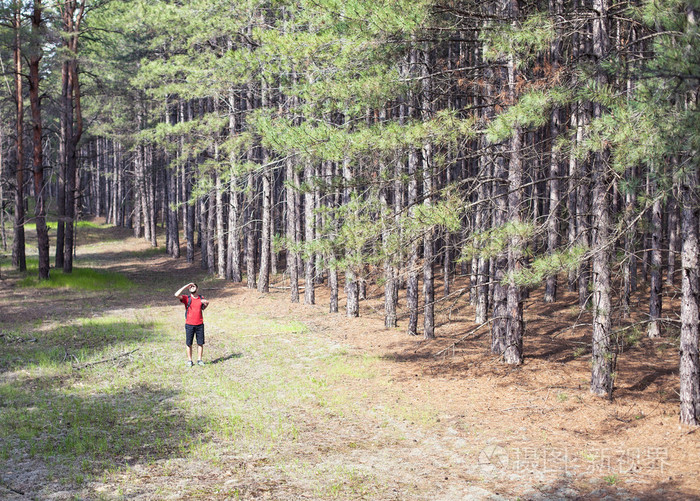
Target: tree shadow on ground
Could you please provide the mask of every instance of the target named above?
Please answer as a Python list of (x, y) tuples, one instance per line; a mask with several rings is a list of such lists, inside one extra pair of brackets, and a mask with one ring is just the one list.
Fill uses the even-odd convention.
[(242, 353), (235, 352), (237, 353), (232, 353), (215, 359), (210, 361), (209, 364), (216, 364), (228, 361), (229, 360), (236, 358), (240, 358), (243, 356)]
[(62, 325), (46, 331), (35, 329), (28, 333), (6, 334), (0, 337), (0, 374), (8, 371), (17, 370), (33, 365), (53, 366), (64, 363), (81, 363), (88, 360), (96, 354), (114, 345), (132, 345), (160, 335), (153, 322), (134, 320), (116, 320), (107, 321), (97, 318), (93, 319), (87, 318), (74, 325)]
[(571, 500), (600, 501), (614, 499), (633, 499), (641, 501), (657, 501), (661, 499), (668, 501), (683, 501), (691, 499), (698, 499), (698, 492), (681, 488), (680, 482), (672, 478), (672, 472), (664, 472), (662, 467), (663, 457), (652, 466), (654, 470), (649, 472), (656, 478), (660, 476), (668, 480), (658, 480), (655, 484), (625, 483), (625, 478), (638, 480), (640, 476), (645, 475), (645, 471), (628, 472), (614, 467), (602, 471), (598, 484), (582, 489), (573, 479), (571, 472), (565, 473), (551, 482), (544, 483), (523, 493), (517, 493), (524, 499), (535, 501)]
[[(110, 393), (91, 395), (78, 395), (61, 389), (57, 384), (50, 388), (37, 391), (28, 386), (7, 393), (0, 404), (0, 415), (4, 415), (0, 428), (4, 450), (11, 453), (1, 464), (3, 472), (12, 471), (1, 476), (0, 484), (29, 498), (45, 498), (56, 490), (73, 489), (78, 488), (85, 474), (96, 475), (138, 463), (144, 463), (181, 456), (191, 444), (206, 441), (207, 418), (203, 415), (194, 415), (178, 406), (179, 392), (144, 384)], [(29, 415), (31, 419), (20, 419)]]

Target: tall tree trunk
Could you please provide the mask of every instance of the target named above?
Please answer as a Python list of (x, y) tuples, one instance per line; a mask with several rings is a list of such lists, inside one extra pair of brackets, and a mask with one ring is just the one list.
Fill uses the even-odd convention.
[[(508, 173), (508, 223), (515, 226), (515, 230), (509, 238), (508, 255), (508, 274), (509, 278), (507, 288), (507, 327), (505, 348), (503, 354), (504, 361), (509, 364), (521, 364), (523, 360), (523, 338), (524, 332), (523, 309), (523, 294), (514, 277), (523, 270), (523, 248), (525, 244), (517, 229), (522, 223), (523, 185), (523, 133), (520, 126), (515, 126), (510, 146), (510, 153)], [(508, 91), (511, 102), (515, 103), (518, 96), (516, 88), (516, 82), (518, 78), (517, 61), (516, 57), (511, 54), (508, 61)], [(519, 10), (518, 0), (510, 0), (509, 5), (509, 16), (512, 21), (512, 26), (517, 29), (517, 20), (519, 16)]]
[(271, 243), (271, 215), (272, 205), (271, 201), (272, 195), (271, 179), (272, 173), (271, 169), (266, 165), (269, 160), (266, 153), (263, 158), (262, 185), (262, 228), (260, 258), (260, 264), (258, 284), (258, 291), (262, 293), (269, 293), (269, 287)]
[(35, 216), (38, 245), (39, 263), (38, 270), (40, 279), (48, 279), (50, 266), (48, 229), (46, 223), (46, 213), (44, 183), (43, 149), (42, 140), (42, 126), (40, 94), (40, 79), (39, 66), (42, 58), (41, 45), (41, 36), (43, 7), (40, 0), (34, 0), (34, 5), (32, 17), (32, 32), (34, 41), (29, 60), (29, 92), (32, 118), (33, 140), (33, 173), (35, 197)]
[[(662, 264), (661, 248), (662, 228), (662, 206), (661, 199), (657, 190), (657, 181), (654, 177), (652, 180), (652, 197), (655, 197), (652, 207), (651, 250), (651, 270), (650, 293), (650, 321), (647, 333), (648, 337), (653, 338), (661, 336), (661, 328), (659, 320), (661, 315), (662, 303), (662, 272), (661, 268)], [(651, 175), (655, 177), (658, 175), (653, 167)]]
[(147, 168), (146, 173), (146, 196), (148, 212), (149, 214), (148, 221), (150, 225), (150, 230), (149, 232), (151, 247), (157, 247), (157, 229), (156, 190), (156, 175), (153, 159), (153, 146), (150, 144), (145, 147), (145, 159)]
[[(306, 189), (304, 193), (304, 204), (305, 214), (304, 218), (305, 232), (305, 244), (310, 245), (314, 241), (315, 229), (315, 217), (314, 210), (315, 204), (313, 187), (315, 183), (313, 173), (313, 167), (310, 160), (306, 160), (304, 170)], [(304, 304), (315, 304), (314, 273), (314, 254), (307, 249), (305, 263), (305, 292), (304, 297), (305, 299)]]
[(5, 170), (4, 141), (4, 136), (1, 126), (0, 128), (0, 236), (3, 250), (7, 250), (7, 235), (5, 227), (5, 216), (4, 201), (5, 195), (4, 190)]
[(294, 164), (293, 157), (289, 156), (285, 161), (287, 182), (286, 189), (286, 204), (287, 218), (286, 235), (288, 243), (286, 258), (286, 263), (290, 279), (290, 284), (291, 302), (295, 303), (299, 303), (299, 275), (298, 262), (296, 248), (297, 243), (296, 236), (296, 221), (297, 211), (295, 210), (296, 202), (296, 187), (294, 184)]
[(246, 254), (245, 252), (246, 262), (247, 286), (250, 289), (256, 289), (255, 260), (256, 245), (255, 216), (255, 206), (256, 202), (255, 191), (255, 180), (253, 172), (248, 173), (248, 186), (246, 194), (246, 214), (247, 214), (245, 226), (246, 242)]
[(241, 282), (240, 243), (239, 228), (240, 210), (239, 197), (237, 183), (237, 177), (232, 171), (229, 186), (228, 228), (227, 278), (235, 282)]
[[(475, 291), (475, 323), (480, 324), (485, 322), (488, 314), (489, 300), (489, 258), (482, 255), (475, 255), (476, 266), (472, 273), (476, 276)], [(480, 175), (484, 180), (480, 182), (477, 192), (478, 202), (476, 209), (475, 224), (477, 232), (482, 233), (486, 231), (489, 223), (489, 211), (487, 205), (488, 197), (490, 193), (489, 182), (485, 180), (490, 178), (491, 170), (491, 163), (485, 154), (479, 157)], [(486, 147), (486, 140), (482, 137), (481, 144)]]
[[(418, 315), (418, 241), (413, 238), (409, 245), (409, 251), (407, 267), (406, 302), (409, 317), (408, 322), (408, 335), (417, 335)], [(418, 183), (417, 179), (418, 173), (418, 155), (416, 149), (410, 148), (408, 158), (408, 176), (409, 176), (407, 197), (408, 213), (410, 218), (415, 217), (416, 208), (418, 199)]]
[(24, 135), (23, 124), (24, 120), (22, 68), (21, 41), (20, 35), (21, 25), (21, 5), (17, 3), (14, 21), (15, 38), (14, 51), (15, 73), (16, 127), (16, 170), (14, 233), (12, 259), (13, 266), (20, 271), (26, 271), (25, 232), (24, 228), (25, 220), (24, 197), (24, 146), (23, 139)]
[(208, 192), (207, 208), (207, 218), (202, 224), (206, 225), (206, 233), (205, 233), (207, 241), (206, 246), (206, 255), (207, 259), (206, 264), (206, 268), (209, 273), (214, 274), (217, 272), (217, 266), (216, 254), (217, 250), (216, 246), (217, 242), (216, 235), (216, 198), (215, 187)]
[[(558, 137), (561, 122), (560, 117), (560, 109), (557, 108), (552, 111), (552, 115), (550, 125), (550, 143), (549, 196), (549, 210), (547, 222), (547, 237), (548, 253), (551, 255), (558, 251), (559, 245), (559, 204), (560, 200), (559, 177), (559, 155), (556, 149), (556, 141)], [(555, 301), (557, 296), (557, 277), (555, 273), (554, 275), (547, 276), (546, 281), (544, 299), (546, 303), (551, 303)]]
[[(226, 254), (227, 248), (226, 241), (226, 237), (224, 225), (224, 209), (223, 196), (224, 188), (220, 171), (217, 169), (215, 173), (215, 192), (216, 214), (216, 245), (217, 249), (216, 256), (216, 262), (217, 276), (220, 278), (226, 278)], [(218, 151), (216, 157), (218, 158)], [(216, 148), (218, 150), (218, 144)]]
[[(680, 351), (680, 423), (692, 425), (700, 425), (700, 359), (698, 350), (700, 339), (699, 327), (700, 321), (700, 248), (698, 238), (698, 226), (700, 222), (700, 193), (698, 188), (699, 176), (697, 150), (691, 153), (692, 166), (683, 180), (681, 191), (681, 221), (683, 238), (681, 258), (682, 278)], [(695, 7), (687, 6), (686, 11), (688, 27), (696, 33), (699, 13)], [(690, 97), (694, 99), (695, 112), (697, 112), (698, 87), (697, 81)]]
[[(491, 281), (493, 285), (493, 313), (491, 348), (493, 354), (502, 355), (506, 348), (508, 308), (507, 299), (508, 286), (505, 282), (508, 263), (508, 251), (500, 251), (493, 260), (494, 268)], [(493, 200), (494, 205), (492, 228), (500, 228), (505, 225), (507, 216), (507, 180), (508, 174), (505, 164), (505, 160), (500, 156), (495, 159), (494, 166)]]
[(676, 255), (678, 251), (678, 225), (679, 221), (678, 212), (678, 206), (676, 201), (678, 190), (677, 182), (674, 178), (672, 193), (668, 200), (667, 210), (668, 218), (667, 228), (668, 232), (668, 244), (667, 267), (666, 283), (669, 287), (673, 287), (674, 283), (675, 267)]
[[(578, 244), (577, 231), (577, 201), (578, 165), (579, 161), (576, 155), (572, 153), (569, 155), (568, 164), (568, 181), (567, 192), (568, 190), (567, 205), (568, 218), (567, 225), (567, 237), (569, 248)], [(580, 102), (576, 102), (571, 104), (570, 123), (570, 128), (575, 131), (572, 141), (574, 147), (577, 143), (579, 126), (578, 121)], [(571, 293), (577, 290), (577, 270), (570, 269), (568, 275), (568, 289)], [(575, 51), (578, 44), (574, 44)]]
[[(513, 277), (523, 269), (523, 249), (524, 243), (516, 230), (509, 238), (508, 259), (508, 269), (509, 281), (507, 289), (507, 317), (508, 321), (505, 348), (503, 354), (504, 362), (511, 364), (520, 364), (523, 360), (523, 338), (524, 332), (523, 309), (523, 300), (521, 288), (516, 283)], [(521, 223), (522, 187), (523, 172), (522, 167), (522, 132), (517, 126), (511, 144), (511, 153), (508, 177), (509, 184), (508, 207), (508, 223), (517, 225)]]
[[(392, 250), (390, 247), (390, 237), (391, 239), (390, 227), (393, 220), (393, 212), (389, 203), (388, 184), (384, 181), (388, 175), (387, 165), (382, 162), (380, 176), (382, 183), (379, 194), (380, 202), (382, 229), (382, 247), (384, 255), (384, 300), (385, 320), (384, 324), (387, 329), (393, 328), (397, 325), (396, 302), (396, 281), (395, 272), (392, 260)], [(387, 118), (383, 109), (379, 119), (383, 121)]]
[(208, 247), (210, 243), (208, 235), (208, 213), (210, 209), (208, 203), (207, 196), (200, 196), (198, 200), (198, 206), (199, 212), (198, 217), (196, 217), (198, 228), (198, 236), (200, 248), (200, 266), (202, 270), (208, 270)]
[[(636, 204), (636, 193), (634, 188), (628, 188), (625, 193), (625, 199), (624, 220), (626, 229), (624, 239), (624, 253), (626, 261), (623, 266), (623, 290), (622, 305), (623, 313), (627, 318), (630, 313), (630, 309), (631, 297), (636, 288), (636, 262), (635, 245), (636, 229), (633, 221)], [(630, 179), (635, 177), (635, 169), (632, 167), (626, 170), (627, 178)]]
[(66, 156), (65, 227), (63, 269), (64, 273), (72, 272), (74, 248), (74, 229), (76, 213), (75, 209), (76, 199), (77, 155), (77, 148), (83, 132), (83, 124), (79, 76), (78, 53), (78, 43), (85, 6), (84, 2), (79, 3), (75, 0), (67, 0), (62, 6), (63, 29), (67, 33), (66, 44), (71, 58), (64, 65), (63, 78), (68, 80), (63, 87), (65, 93), (63, 97), (64, 112), (66, 121), (66, 145), (65, 152)]
[[(424, 339), (431, 339), (435, 338), (434, 306), (435, 302), (434, 281), (434, 244), (435, 232), (433, 228), (428, 228), (425, 233), (423, 241), (423, 281), (424, 303)], [(422, 148), (423, 192), (424, 205), (429, 212), (432, 203), (433, 182), (432, 145), (427, 141)], [(423, 88), (422, 119), (426, 121), (430, 119), (432, 104), (431, 99), (430, 78), (429, 71), (432, 66), (429, 50), (423, 50), (422, 80)]]
[(682, 289), (681, 304), (680, 367), (680, 421), (685, 424), (700, 425), (700, 359), (698, 350), (700, 338), (699, 332), (700, 318), (700, 273), (699, 264), (700, 248), (698, 238), (698, 227), (700, 216), (700, 205), (698, 205), (698, 171), (697, 163), (683, 181), (681, 189), (681, 221), (683, 238), (681, 256)]
[[(359, 317), (359, 285), (356, 275), (356, 271), (353, 267), (353, 259), (355, 250), (350, 249), (346, 249), (346, 256), (351, 264), (346, 269), (345, 276), (346, 308), (346, 317)], [(352, 171), (350, 167), (350, 160), (346, 157), (343, 161), (343, 178), (345, 186), (343, 194), (343, 204), (347, 205), (351, 200)]]
[[(614, 355), (611, 348), (611, 321), (612, 303), (611, 298), (610, 197), (609, 193), (610, 175), (608, 163), (609, 152), (607, 148), (593, 154), (593, 237), (592, 241), (593, 267), (593, 331), (591, 392), (599, 396), (612, 397)], [(607, 54), (609, 45), (608, 30), (608, 0), (593, 0), (593, 7), (595, 14), (593, 21), (593, 52), (596, 62), (600, 65)], [(606, 85), (607, 79), (600, 66), (597, 71), (596, 80), (599, 85)], [(594, 103), (594, 118), (600, 118), (603, 114), (603, 106), (599, 103)]]
[[(335, 249), (331, 248), (330, 255), (328, 256), (329, 262), (329, 286), (330, 290), (329, 309), (329, 313), (338, 313), (339, 307), (338, 300), (339, 292), (338, 275), (337, 258)], [(335, 164), (329, 161), (326, 165), (326, 176), (328, 185), (332, 187), (334, 175)], [(328, 205), (333, 208), (337, 207), (340, 196), (338, 190), (336, 189), (331, 192), (330, 201)], [(338, 222), (334, 214), (329, 214), (329, 227), (333, 227), (337, 234), (338, 229)]]

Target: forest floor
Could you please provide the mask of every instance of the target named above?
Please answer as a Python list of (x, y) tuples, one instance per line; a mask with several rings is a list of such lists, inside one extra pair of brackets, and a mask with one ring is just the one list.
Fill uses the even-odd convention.
[[(21, 277), (2, 260), (0, 284), (4, 292), (0, 315), (0, 493), (2, 499), (483, 499), (700, 499), (697, 463), (700, 453), (700, 431), (678, 425), (678, 333), (670, 331), (660, 340), (648, 340), (639, 329), (625, 329), (612, 402), (589, 395), (589, 316), (568, 292), (555, 305), (545, 304), (538, 289), (526, 301), (525, 363), (518, 367), (505, 366), (489, 353), (489, 326), (476, 330), (466, 293), (438, 304), (437, 340), (406, 336), (402, 317), (398, 329), (384, 330), (382, 290), (370, 287), (358, 320), (329, 312), (326, 286), (317, 288), (316, 305), (291, 304), (281, 275), (268, 295), (208, 276), (197, 266), (169, 258), (123, 229), (97, 226), (79, 229), (76, 267), (115, 273), (132, 281), (101, 288), (41, 288), (20, 284)], [(172, 294), (188, 281), (196, 281), (211, 305), (205, 313), (206, 336), (205, 367), (185, 367), (183, 307)], [(639, 316), (648, 308), (640, 298)], [(664, 311), (670, 317), (676, 302)]]

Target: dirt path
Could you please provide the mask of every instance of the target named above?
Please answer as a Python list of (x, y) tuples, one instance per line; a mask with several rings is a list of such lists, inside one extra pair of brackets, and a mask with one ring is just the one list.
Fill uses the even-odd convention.
[[(59, 407), (68, 397), (107, 419), (84, 418), (76, 440), (112, 440), (115, 435), (125, 435), (111, 453), (89, 445), (64, 449), (66, 431), (45, 430), (26, 439), (1, 435), (0, 497), (10, 499), (42, 498), (125, 499), (516, 499), (689, 499), (698, 497), (697, 460), (700, 450), (699, 434), (677, 424), (672, 365), (673, 346), (639, 343), (620, 367), (618, 398), (610, 404), (587, 395), (587, 354), (575, 352), (581, 332), (558, 334), (559, 326), (534, 298), (528, 312), (528, 329), (550, 333), (525, 340), (530, 356), (521, 368), (506, 368), (488, 356), (488, 336), (481, 330), (452, 347), (473, 326), (464, 320), (470, 312), (457, 306), (443, 312), (440, 339), (428, 343), (382, 328), (379, 291), (371, 291), (359, 320), (327, 313), (323, 288), (318, 290), (316, 307), (290, 304), (283, 288), (264, 296), (238, 285), (206, 277), (199, 269), (149, 251), (146, 245), (123, 234), (122, 242), (81, 247), (78, 262), (125, 274), (136, 284), (136, 290), (83, 292), (10, 288), (10, 308), (4, 308), (0, 327), (7, 338), (46, 341), (45, 350), (62, 349), (50, 365), (22, 362), (36, 356), (25, 343), (1, 360), (0, 391), (19, 410), (32, 393)], [(189, 370), (182, 365), (181, 310), (171, 292), (190, 280), (197, 280), (212, 305), (206, 313), (208, 367)], [(75, 329), (93, 342), (74, 337), (75, 351), (58, 325), (65, 317), (82, 319)], [(643, 372), (649, 357), (668, 358), (669, 369)], [(75, 365), (98, 362), (115, 356), (115, 360), (77, 370)], [(3, 419), (12, 414), (7, 406), (0, 404)], [(131, 322), (115, 335), (119, 322)], [(100, 336), (102, 319), (110, 325)], [(139, 440), (130, 440), (129, 434), (144, 434)], [(132, 348), (140, 351), (119, 359)]]

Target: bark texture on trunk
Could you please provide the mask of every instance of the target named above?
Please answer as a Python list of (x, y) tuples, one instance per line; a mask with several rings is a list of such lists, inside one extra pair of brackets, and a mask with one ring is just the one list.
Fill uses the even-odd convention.
[(16, 128), (16, 141), (15, 192), (14, 217), (12, 263), (14, 267), (20, 271), (26, 271), (25, 232), (24, 228), (25, 220), (24, 197), (24, 145), (23, 141), (24, 133), (23, 123), (24, 119), (22, 68), (21, 39), (20, 34), (22, 13), (18, 2), (14, 18), (15, 40), (14, 51), (15, 73)]
[[(314, 193), (312, 187), (315, 182), (313, 165), (307, 159), (304, 169), (304, 176), (306, 185), (306, 190), (304, 194), (304, 214), (305, 242), (310, 243), (314, 241), (315, 229), (315, 217), (314, 210), (315, 206)], [(313, 253), (307, 252), (304, 271), (305, 284), (304, 297), (304, 303), (310, 305), (315, 304), (314, 259)]]
[[(611, 323), (612, 303), (611, 296), (610, 195), (609, 191), (610, 179), (610, 170), (608, 164), (608, 149), (594, 153), (593, 164), (593, 183), (592, 206), (593, 234), (592, 243), (593, 297), (592, 373), (590, 391), (597, 395), (612, 398), (614, 355), (611, 345)], [(608, 0), (593, 0), (593, 6), (596, 16), (593, 20), (593, 37), (594, 55), (599, 64), (608, 52)], [(603, 115), (603, 109), (601, 103), (594, 103), (594, 115), (597, 119)], [(597, 76), (598, 84), (603, 85), (608, 81), (599, 67)]]
[(695, 171), (687, 177), (682, 187), (682, 197), (681, 220), (683, 239), (681, 255), (681, 268), (682, 278), (680, 354), (680, 421), (685, 424), (700, 425), (700, 361), (698, 348), (700, 340), (699, 330), (700, 318), (700, 244), (698, 238), (698, 228), (700, 216), (700, 207), (698, 203), (698, 175), (696, 166)]

